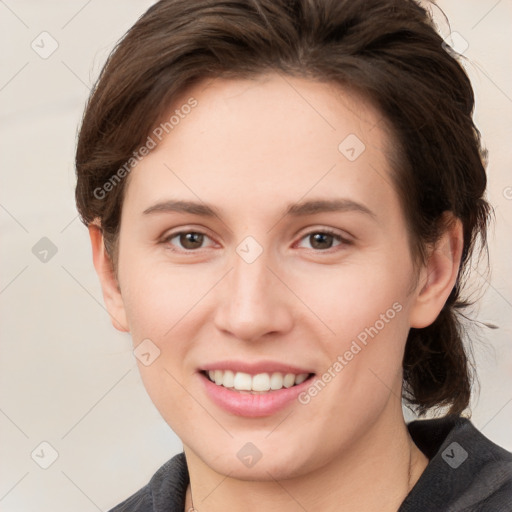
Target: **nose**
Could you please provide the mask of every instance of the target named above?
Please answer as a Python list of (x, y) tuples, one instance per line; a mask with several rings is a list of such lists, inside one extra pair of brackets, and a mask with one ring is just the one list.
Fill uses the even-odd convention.
[(233, 260), (233, 268), (222, 282), (218, 292), (218, 306), (215, 313), (215, 324), (218, 329), (240, 340), (247, 341), (256, 341), (270, 335), (283, 334), (290, 331), (293, 325), (293, 296), (276, 275), (280, 274), (274, 269), (270, 269), (264, 251), (255, 262), (248, 263), (236, 254)]

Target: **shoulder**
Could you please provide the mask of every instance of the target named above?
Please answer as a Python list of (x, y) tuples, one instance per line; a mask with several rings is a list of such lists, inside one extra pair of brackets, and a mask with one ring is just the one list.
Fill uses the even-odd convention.
[(512, 454), (494, 443), (482, 434), (468, 419), (456, 416), (449, 416), (441, 419), (415, 421), (407, 425), (412, 437), (417, 445), (430, 459), (428, 466), (403, 504), (400, 512), (416, 510), (420, 507), (428, 505), (432, 510), (437, 509), (453, 511), (481, 511), (506, 512), (512, 511)]
[(188, 485), (189, 479), (185, 456), (182, 452), (168, 461), (154, 474), (149, 483), (127, 499), (109, 511), (112, 512), (182, 512), (184, 507), (186, 489)]

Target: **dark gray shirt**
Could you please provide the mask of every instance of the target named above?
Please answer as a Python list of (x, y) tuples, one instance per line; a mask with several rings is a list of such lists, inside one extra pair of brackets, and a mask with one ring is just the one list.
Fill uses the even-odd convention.
[[(416, 484), (401, 505), (398, 512), (512, 512), (512, 454), (493, 443), (477, 430), (468, 419), (454, 416), (439, 419), (414, 421), (408, 425), (409, 432), (416, 444), (430, 460), (428, 465)], [(181, 453), (171, 459), (158, 470), (147, 485), (109, 512), (183, 512), (185, 505), (185, 495), (189, 480), (185, 456)]]

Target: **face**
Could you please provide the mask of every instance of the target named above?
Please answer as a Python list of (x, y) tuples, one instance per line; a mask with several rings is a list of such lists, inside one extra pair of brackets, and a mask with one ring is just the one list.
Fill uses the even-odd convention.
[(196, 85), (173, 107), (173, 111), (193, 97), (198, 102), (161, 141), (131, 172), (124, 201), (119, 241), (118, 277), (121, 303), (116, 315), (146, 355), (138, 365), (145, 385), (158, 410), (190, 451), (219, 473), (250, 479), (287, 478), (320, 468), (363, 445), (377, 425), (389, 427), (400, 414), (401, 365), (407, 333), (417, 312), (417, 293), (410, 290), (415, 277), (403, 213), (392, 183), (387, 151), (393, 147), (381, 115), (358, 96), (328, 84), (268, 74), (252, 81), (216, 79)]

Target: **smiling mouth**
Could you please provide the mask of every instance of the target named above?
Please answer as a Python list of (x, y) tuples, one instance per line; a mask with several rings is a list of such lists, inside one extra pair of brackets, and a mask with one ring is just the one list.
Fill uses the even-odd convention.
[(234, 372), (230, 370), (210, 370), (201, 372), (207, 379), (218, 386), (242, 393), (251, 394), (264, 394), (293, 387), (301, 384), (315, 375), (314, 373), (302, 373), (298, 374), (277, 372), (267, 373), (261, 373), (253, 375), (243, 372)]

